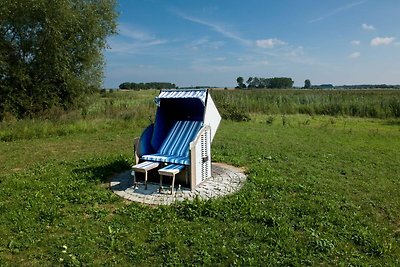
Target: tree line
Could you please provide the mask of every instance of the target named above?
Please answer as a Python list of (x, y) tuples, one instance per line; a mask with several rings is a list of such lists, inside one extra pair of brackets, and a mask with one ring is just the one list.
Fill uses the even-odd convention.
[(128, 82), (124, 82), (119, 85), (119, 89), (134, 90), (139, 90), (158, 89), (173, 89), (177, 88), (175, 84), (174, 83), (164, 82), (156, 82), (142, 83)]
[[(293, 88), (294, 81), (290, 78), (284, 77), (264, 78), (254, 77), (249, 77), (245, 83), (244, 78), (240, 76), (236, 80), (237, 84), (236, 89), (246, 89), (244, 88), (252, 89), (260, 89), (264, 88), (275, 89), (288, 89)], [(312, 85), (310, 79), (305, 79), (303, 89), (400, 89), (400, 85), (376, 84), (347, 85), (342, 85), (336, 86), (332, 84), (326, 84)]]
[(246, 85), (244, 82), (244, 78), (239, 76), (236, 80), (237, 84), (238, 84), (236, 88), (242, 89), (247, 88), (257, 89), (268, 88), (274, 88), (281, 89), (292, 88), (294, 83), (294, 82), (291, 78), (285, 77), (264, 78), (254, 77), (249, 77), (246, 82)]
[(335, 86), (335, 88), (342, 89), (400, 89), (400, 85), (396, 85), (378, 84), (373, 85), (371, 84), (365, 84), (363, 85), (347, 85)]
[(368, 89), (400, 89), (400, 85), (376, 84), (369, 84), (349, 85), (340, 85), (326, 84), (312, 85), (310, 80), (308, 78), (305, 82), (303, 89), (328, 89), (347, 90)]

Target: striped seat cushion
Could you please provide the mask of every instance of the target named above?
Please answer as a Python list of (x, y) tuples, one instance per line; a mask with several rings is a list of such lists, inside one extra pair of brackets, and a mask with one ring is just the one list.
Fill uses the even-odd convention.
[(189, 145), (194, 139), (200, 130), (202, 126), (202, 121), (177, 121), (173, 126), (167, 135), (167, 136), (161, 145), (156, 154), (146, 155), (142, 156), (142, 159), (146, 160), (179, 164), (188, 165), (190, 164), (189, 151)]
[(159, 174), (164, 175), (170, 175), (176, 174), (183, 170), (186, 167), (182, 165), (173, 164), (169, 164), (163, 168), (158, 170)]

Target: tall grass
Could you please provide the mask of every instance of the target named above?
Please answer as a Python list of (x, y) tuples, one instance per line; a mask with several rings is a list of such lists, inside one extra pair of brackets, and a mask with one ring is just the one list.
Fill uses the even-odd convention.
[(158, 95), (159, 91), (157, 90), (148, 90), (146, 91), (122, 92), (111, 92), (93, 96), (91, 105), (81, 110), (82, 115), (86, 117), (97, 118), (101, 117), (112, 118), (137, 119), (149, 114), (153, 114), (155, 110), (154, 97)]
[(134, 126), (141, 128), (148, 124), (153, 118), (155, 110), (155, 106), (153, 100), (154, 96), (159, 93), (155, 90), (144, 91), (131, 93), (119, 92), (106, 93), (93, 95), (88, 101), (90, 104), (80, 109), (68, 112), (58, 109), (54, 109), (42, 114), (40, 118), (17, 120), (9, 115), (6, 120), (0, 123), (0, 141), (12, 141), (24, 139), (43, 138), (57, 136), (62, 136), (79, 133), (89, 133), (113, 128), (116, 129), (127, 127), (127, 125)]
[(218, 106), (233, 106), (238, 109), (250, 113), (277, 114), (297, 114), (320, 115), (343, 116), (350, 116), (374, 118), (400, 118), (400, 90), (236, 90), (232, 91), (212, 90), (212, 96)]
[[(247, 114), (266, 114), (273, 115), (298, 114), (365, 117), (372, 118), (400, 118), (400, 90), (282, 90), (211, 90), (212, 95), (220, 112), (225, 119), (237, 121), (247, 121), (251, 118)], [(154, 118), (156, 107), (153, 100), (158, 94), (159, 90), (145, 90), (147, 91), (116, 92), (97, 94), (87, 100), (88, 104), (83, 108), (67, 112), (57, 109), (49, 110), (38, 118), (33, 119), (17, 120), (9, 115), (0, 125), (0, 141), (8, 141), (66, 135), (99, 131), (109, 128), (124, 128), (128, 125), (142, 128), (149, 124)]]

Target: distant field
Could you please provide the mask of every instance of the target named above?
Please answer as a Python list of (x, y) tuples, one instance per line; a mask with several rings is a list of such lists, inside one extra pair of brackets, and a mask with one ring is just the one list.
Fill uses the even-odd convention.
[[(108, 190), (107, 181), (113, 174), (129, 169), (132, 160), (132, 138), (138, 135), (154, 116), (153, 98), (158, 91), (117, 92), (94, 96), (85, 108), (68, 113), (50, 112), (45, 119), (16, 121), (11, 118), (0, 124), (0, 266), (60, 266), (105, 265), (138, 266), (171, 265), (315, 266), (400, 266), (400, 119), (396, 112), (400, 91), (302, 91), (298, 90), (229, 91), (212, 91), (213, 97), (224, 116), (238, 121), (224, 120), (215, 138), (212, 149), (213, 160), (246, 168), (249, 179), (241, 191), (233, 195), (216, 200), (181, 203), (168, 207), (149, 207), (124, 201)], [(329, 107), (339, 105), (334, 113)], [(377, 112), (360, 112), (367, 108)]]

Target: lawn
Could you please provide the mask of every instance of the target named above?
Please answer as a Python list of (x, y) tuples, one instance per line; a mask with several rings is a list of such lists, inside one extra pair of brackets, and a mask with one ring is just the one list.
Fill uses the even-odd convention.
[[(394, 116), (388, 118), (352, 117), (345, 114), (337, 117), (316, 114), (290, 115), (277, 110), (269, 112), (246, 109), (251, 120), (243, 121), (223, 120), (212, 147), (212, 160), (243, 167), (247, 170), (248, 180), (242, 190), (235, 194), (216, 200), (177, 203), (169, 207), (150, 207), (125, 201), (109, 191), (107, 182), (111, 176), (128, 169), (132, 162), (132, 140), (148, 123), (154, 111), (151, 103), (156, 91), (98, 95), (91, 106), (74, 113), (61, 114), (56, 118), (1, 122), (0, 127), (0, 232), (0, 266), (65, 266), (98, 265), (144, 266), (159, 265), (187, 265), (302, 266), (306, 265), (343, 266), (396, 266), (400, 265), (400, 136), (400, 120)], [(227, 113), (236, 99), (230, 98), (229, 103), (215, 102)]]

